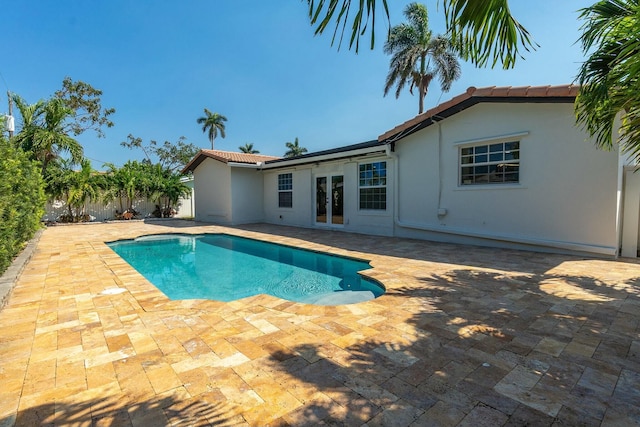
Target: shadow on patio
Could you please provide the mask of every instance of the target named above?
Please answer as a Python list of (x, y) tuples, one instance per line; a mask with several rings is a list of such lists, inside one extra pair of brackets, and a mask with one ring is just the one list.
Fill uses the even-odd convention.
[(600, 425), (601, 421), (640, 424), (640, 408), (636, 405), (640, 398), (640, 344), (637, 340), (639, 279), (614, 286), (590, 277), (538, 274), (507, 277), (499, 273), (452, 270), (450, 274), (421, 277), (424, 289), (403, 288), (390, 290), (387, 295), (395, 299), (390, 310), (397, 310), (399, 319), (404, 305), (421, 306), (418, 313), (404, 320), (406, 325), (367, 324), (380, 332), (362, 340), (362, 334), (342, 323), (343, 338), (319, 345), (306, 343), (271, 355), (272, 370), (283, 371), (310, 386), (308, 400), (293, 419), (303, 424), (355, 425), (369, 421), (367, 425), (450, 425), (544, 425)]
[(218, 391), (205, 394), (201, 394), (196, 398), (187, 399), (178, 395), (146, 400), (142, 399), (125, 406), (123, 400), (116, 400), (112, 398), (96, 398), (80, 403), (69, 403), (59, 402), (32, 407), (19, 412), (16, 419), (0, 419), (0, 425), (31, 426), (78, 425), (107, 426), (154, 426), (177, 425), (199, 425), (234, 426), (244, 421), (238, 414), (241, 408), (232, 408), (221, 399)]

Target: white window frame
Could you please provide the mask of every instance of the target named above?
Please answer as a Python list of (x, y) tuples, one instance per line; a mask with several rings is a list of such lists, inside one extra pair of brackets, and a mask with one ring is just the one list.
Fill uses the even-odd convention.
[[(378, 212), (387, 210), (387, 201), (388, 197), (387, 186), (388, 177), (387, 173), (388, 167), (387, 168), (388, 162), (385, 160), (380, 160), (376, 161), (372, 161), (360, 163), (358, 165), (358, 202), (359, 210), (364, 211)], [(384, 208), (380, 207), (362, 207), (363, 200), (362, 199), (362, 189), (366, 190), (375, 189), (384, 189)], [(376, 178), (372, 176), (371, 178), (363, 177), (361, 168), (364, 166), (365, 168), (364, 172), (367, 172), (366, 168), (367, 164), (372, 166), (371, 172), (374, 168), (373, 165), (380, 165), (384, 163), (384, 175), (381, 175)], [(367, 179), (372, 180), (378, 179), (375, 185), (373, 182), (367, 183)], [(372, 204), (381, 203), (381, 201), (371, 201)]]
[[(521, 184), (521, 166), (522, 138), (530, 132), (519, 132), (519, 133), (460, 142), (455, 144), (458, 148), (458, 188), (470, 188), (480, 186), (516, 186)], [(507, 170), (500, 172), (501, 180), (496, 179), (495, 171), (491, 172), (492, 167), (512, 168), (516, 166), (516, 170)], [(517, 180), (507, 180), (508, 174), (517, 175)], [(488, 179), (479, 181), (474, 178), (480, 175), (485, 175)], [(476, 172), (475, 168), (487, 168), (486, 172)], [(507, 144), (517, 143), (517, 148), (508, 147)], [(473, 172), (469, 174), (466, 168), (474, 168)], [(471, 182), (464, 182), (467, 177), (471, 178)], [(513, 158), (516, 152), (518, 158)], [(496, 146), (502, 145), (501, 150)], [(478, 153), (475, 148), (479, 148)]]
[[(278, 192), (278, 208), (293, 208), (293, 175), (290, 171), (289, 173), (278, 174), (277, 178)], [(282, 202), (281, 197), (282, 193), (290, 193), (290, 198), (291, 206), (284, 206), (280, 203)], [(286, 177), (288, 174), (288, 178)]]

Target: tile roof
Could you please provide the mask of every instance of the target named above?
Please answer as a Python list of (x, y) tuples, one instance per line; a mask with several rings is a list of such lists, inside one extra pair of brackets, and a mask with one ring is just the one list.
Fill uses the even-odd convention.
[(262, 162), (279, 159), (279, 157), (262, 155), (260, 154), (251, 154), (236, 152), (203, 149), (184, 167), (183, 172), (189, 171), (193, 171), (204, 159), (209, 158), (220, 161), (224, 163), (232, 163), (253, 164), (255, 165)]
[[(434, 119), (442, 119), (450, 116), (480, 102), (573, 102), (578, 93), (579, 85), (571, 85), (545, 86), (511, 86), (499, 87), (493, 86), (481, 88), (470, 87), (463, 93), (403, 123), (377, 137), (379, 141), (385, 141), (392, 137), (396, 140), (408, 135), (433, 123)], [(408, 130), (406, 134), (398, 135)]]
[(241, 163), (254, 164), (265, 161), (278, 159), (280, 157), (273, 156), (269, 156), (258, 154), (250, 154), (238, 152), (232, 152), (216, 150), (210, 150), (204, 149), (200, 152), (208, 157), (228, 163), (228, 162)]

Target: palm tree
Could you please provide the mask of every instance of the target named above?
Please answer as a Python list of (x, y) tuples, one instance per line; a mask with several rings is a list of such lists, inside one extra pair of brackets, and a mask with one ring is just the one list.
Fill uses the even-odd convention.
[(585, 20), (581, 39), (583, 50), (587, 59), (581, 67), (578, 79), (581, 88), (575, 104), (575, 109), (578, 123), (584, 126), (590, 135), (594, 136), (598, 147), (606, 149), (613, 149), (613, 132), (618, 114), (622, 114), (622, 119), (617, 137), (622, 149), (631, 154), (636, 160), (640, 161), (640, 84), (637, 76), (640, 69), (640, 40), (637, 35), (640, 31), (640, 5), (637, 0), (602, 0), (589, 7), (581, 10), (580, 18)]
[[(492, 60), (492, 67), (501, 62), (504, 69), (513, 68), (517, 58), (522, 56), (519, 51), (520, 46), (525, 50), (535, 49), (536, 45), (527, 31), (511, 14), (507, 0), (443, 0), (447, 31), (460, 49), (465, 60), (469, 60), (479, 67), (484, 67)], [(370, 0), (355, 2), (348, 0), (332, 0), (327, 8), (324, 1), (307, 0), (310, 23), (316, 26), (315, 34), (322, 34), (333, 20), (335, 24), (332, 46), (338, 37), (338, 49), (340, 45), (347, 25), (351, 30), (349, 41), (350, 50), (355, 44), (355, 51), (358, 52), (360, 36), (370, 30), (370, 45), (373, 50), (375, 38), (376, 6), (380, 3), (388, 25), (390, 20), (387, 0)]]
[(202, 129), (203, 133), (208, 131), (208, 137), (211, 143), (211, 149), (214, 149), (214, 141), (220, 131), (220, 137), (224, 138), (226, 137), (225, 130), (225, 126), (224, 122), (228, 121), (226, 117), (218, 113), (213, 113), (206, 108), (204, 110), (205, 116), (201, 117), (197, 119), (197, 123), (202, 125)]
[(457, 59), (457, 54), (450, 39), (440, 35), (434, 37), (428, 27), (428, 16), (426, 7), (418, 3), (410, 3), (405, 9), (404, 14), (408, 22), (393, 27), (384, 48), (384, 53), (392, 55), (384, 90), (385, 97), (393, 85), (397, 86), (395, 94), (397, 99), (406, 84), (410, 84), (409, 90), (413, 95), (413, 88), (417, 89), (419, 101), (419, 115), (424, 109), (424, 99), (427, 93), (429, 85), (434, 78), (439, 77), (441, 89), (445, 92), (449, 90), (453, 82), (460, 77), (460, 65)]
[(147, 189), (148, 185), (146, 181), (144, 172), (145, 164), (135, 161), (129, 161), (119, 168), (110, 163), (106, 164), (108, 171), (106, 178), (106, 190), (103, 195), (104, 202), (108, 202), (118, 199), (121, 213), (134, 211), (133, 205), (136, 200), (143, 197), (147, 194)]
[(284, 143), (288, 149), (288, 150), (284, 155), (285, 158), (295, 157), (307, 152), (308, 150), (305, 148), (300, 146), (299, 144), (298, 137), (296, 137), (294, 143), (288, 142)]
[(239, 148), (241, 152), (249, 154), (257, 154), (260, 152), (259, 151), (254, 149), (253, 147), (253, 143), (246, 143), (244, 146), (240, 146)]
[(15, 94), (11, 97), (20, 114), (22, 121), (20, 131), (12, 138), (12, 142), (23, 151), (30, 154), (33, 159), (35, 155), (33, 152), (34, 138), (34, 134), (44, 110), (43, 109), (45, 103), (42, 99), (33, 104), (29, 104), (22, 98)]
[(14, 99), (22, 117), (22, 128), (15, 138), (15, 143), (37, 160), (41, 162), (43, 176), (50, 161), (58, 157), (63, 152), (69, 153), (73, 162), (78, 163), (83, 159), (83, 148), (79, 142), (67, 134), (64, 128), (67, 119), (73, 117), (74, 111), (66, 106), (64, 100), (57, 98), (53, 98), (46, 102), (40, 101), (33, 105), (29, 105), (16, 95)]
[(79, 163), (81, 170), (74, 170), (75, 163), (70, 159), (59, 158), (52, 161), (47, 169), (45, 178), (47, 195), (50, 201), (61, 200), (66, 204), (68, 212), (63, 222), (78, 222), (86, 220), (85, 215), (86, 205), (88, 200), (95, 201), (99, 199), (101, 187), (100, 176), (92, 168), (89, 160), (83, 158)]
[(74, 171), (74, 181), (68, 193), (68, 203), (76, 210), (74, 215), (75, 221), (81, 221), (85, 220), (87, 200), (97, 201), (100, 195), (100, 191), (99, 178), (88, 159), (82, 159), (80, 162), (80, 171)]

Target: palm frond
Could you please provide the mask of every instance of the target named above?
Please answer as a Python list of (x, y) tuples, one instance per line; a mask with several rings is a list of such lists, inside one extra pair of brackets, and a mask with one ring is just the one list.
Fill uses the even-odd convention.
[(636, 0), (601, 0), (590, 7), (582, 9), (580, 17), (584, 20), (581, 42), (583, 50), (588, 57), (581, 67), (578, 77), (581, 88), (575, 104), (576, 121), (595, 139), (596, 146), (603, 149), (614, 149), (614, 137), (613, 132), (619, 116), (621, 119), (619, 132), (615, 141), (638, 162), (640, 162), (640, 91), (640, 80), (637, 76), (640, 71), (640, 41), (637, 36), (640, 31), (640, 2)]
[[(329, 26), (335, 20), (335, 26), (331, 42), (332, 47), (337, 40), (338, 49), (340, 49), (351, 15), (351, 34), (349, 38), (349, 49), (355, 47), (355, 52), (358, 52), (360, 44), (360, 37), (366, 34), (367, 30), (370, 30), (370, 45), (372, 50), (375, 44), (375, 34), (376, 12), (378, 1), (381, 3), (388, 24), (390, 20), (387, 0), (361, 0), (357, 2), (349, 0), (307, 0), (308, 10), (308, 14), (311, 25), (316, 26), (315, 33), (317, 35), (322, 34)], [(368, 25), (371, 20), (371, 26)]]
[(522, 57), (520, 48), (528, 51), (537, 47), (528, 31), (512, 16), (508, 4), (508, 0), (443, 0), (445, 16), (448, 32), (460, 50), (464, 59), (469, 60), (479, 67), (483, 67), (490, 63), (492, 68), (500, 62), (504, 69), (514, 68), (517, 59)]

